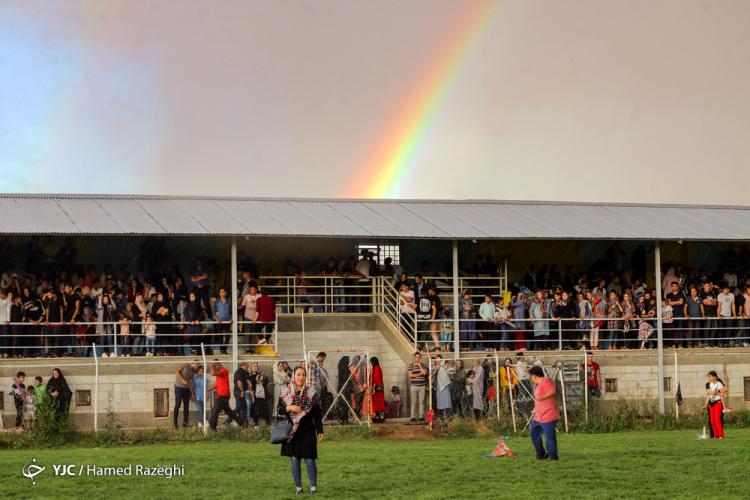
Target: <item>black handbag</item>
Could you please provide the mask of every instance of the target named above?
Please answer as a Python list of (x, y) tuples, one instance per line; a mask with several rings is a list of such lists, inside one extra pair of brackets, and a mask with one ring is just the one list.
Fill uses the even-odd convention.
[(273, 423), (270, 428), (270, 444), (280, 444), (288, 440), (292, 429), (292, 426), (288, 419), (284, 418)]

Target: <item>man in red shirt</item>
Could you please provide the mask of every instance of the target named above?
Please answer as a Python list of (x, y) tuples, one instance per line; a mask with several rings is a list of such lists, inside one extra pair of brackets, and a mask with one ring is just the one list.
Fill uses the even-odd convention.
[(211, 374), (215, 377), (215, 383), (206, 391), (209, 392), (216, 390), (216, 403), (213, 407), (209, 422), (210, 427), (212, 431), (216, 431), (218, 420), (219, 412), (223, 410), (227, 414), (228, 418), (224, 425), (228, 426), (233, 420), (242, 426), (242, 423), (236, 414), (229, 406), (230, 392), (229, 374), (227, 368), (226, 370), (218, 360), (214, 360), (211, 370)]
[(256, 311), (255, 318), (252, 323), (253, 328), (258, 323), (257, 332), (261, 332), (267, 334), (257, 343), (262, 344), (267, 343), (269, 338), (273, 331), (276, 320), (275, 304), (275, 300), (267, 294), (267, 292), (264, 287), (261, 291), (261, 297), (258, 298), (256, 302)]
[[(537, 459), (541, 460), (545, 459), (558, 460), (556, 437), (556, 425), (560, 417), (556, 397), (556, 391), (553, 381), (546, 377), (542, 368), (535, 365), (530, 368), (528, 372), (533, 383), (536, 387), (534, 392), (535, 402), (534, 414), (530, 429), (532, 442), (536, 451)], [(547, 446), (547, 452), (545, 452), (541, 437), (544, 433)]]
[(586, 377), (586, 384), (590, 399), (591, 398), (599, 398), (601, 395), (601, 383), (600, 368), (599, 364), (593, 361), (593, 353), (589, 351), (587, 354), (587, 358), (586, 365), (580, 365), (580, 373)]

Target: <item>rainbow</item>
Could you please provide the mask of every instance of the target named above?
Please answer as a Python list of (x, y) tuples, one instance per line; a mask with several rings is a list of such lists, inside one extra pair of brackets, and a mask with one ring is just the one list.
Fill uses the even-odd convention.
[(477, 41), (484, 32), (498, 4), (499, 0), (477, 0), (470, 3), (471, 7), (462, 12), (446, 41), (438, 50), (410, 95), (365, 160), (362, 167), (356, 169), (357, 175), (349, 186), (347, 196), (354, 198), (397, 198), (403, 179), (412, 166), (430, 130), (441, 104), (460, 72)]

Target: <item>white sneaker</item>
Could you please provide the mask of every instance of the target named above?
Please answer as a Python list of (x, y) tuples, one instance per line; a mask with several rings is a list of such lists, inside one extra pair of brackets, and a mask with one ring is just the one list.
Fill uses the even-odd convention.
[(146, 352), (146, 357), (152, 357), (153, 355), (153, 353), (149, 352), (147, 354)]
[(204, 427), (203, 426), (202, 422), (198, 422), (197, 426), (200, 428)]
[(261, 339), (258, 343), (258, 345), (262, 345), (267, 344), (267, 340), (265, 339)]

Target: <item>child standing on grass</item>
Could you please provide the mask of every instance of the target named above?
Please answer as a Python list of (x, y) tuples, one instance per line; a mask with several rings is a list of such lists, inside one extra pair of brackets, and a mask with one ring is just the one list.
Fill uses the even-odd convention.
[(22, 427), (23, 421), (23, 409), (26, 391), (26, 388), (24, 383), (25, 379), (25, 373), (22, 371), (18, 371), (16, 375), (13, 379), (11, 393), (14, 399), (14, 404), (16, 409), (15, 430), (16, 432), (20, 432), (24, 429)]
[(203, 391), (205, 382), (203, 365), (199, 365), (197, 374), (193, 375), (192, 382), (193, 396), (197, 411), (197, 415), (198, 427), (203, 427), (204, 423), (204, 396)]
[(464, 416), (471, 415), (471, 410), (473, 406), (473, 393), (474, 371), (469, 369), (465, 382), (465, 386), (463, 400), (463, 412)]
[(391, 393), (392, 391), (392, 398), (388, 406), (388, 418), (399, 418), (400, 416), (401, 401), (400, 390), (398, 386), (392, 386)]
[(25, 393), (23, 405), (24, 421), (24, 430), (32, 430), (36, 425), (37, 416), (36, 411), (36, 394), (33, 386), (28, 386)]
[(36, 376), (34, 382), (34, 388), (36, 399), (36, 403), (40, 403), (45, 394), (47, 389), (46, 384), (43, 384), (43, 380), (41, 376)]

